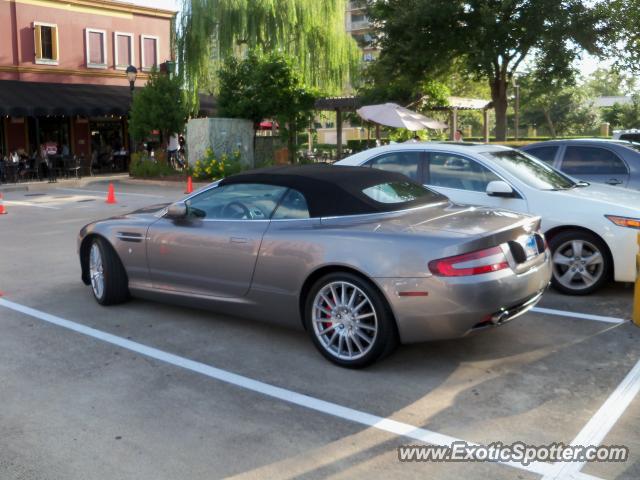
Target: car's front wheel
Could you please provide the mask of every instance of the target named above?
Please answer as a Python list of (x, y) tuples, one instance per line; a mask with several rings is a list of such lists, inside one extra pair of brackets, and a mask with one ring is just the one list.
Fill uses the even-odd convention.
[(602, 287), (609, 279), (612, 266), (606, 245), (597, 237), (591, 233), (577, 230), (569, 230), (558, 234), (552, 237), (548, 243), (552, 254), (553, 271), (552, 284), (557, 290), (570, 295), (584, 295), (592, 293)]
[(103, 238), (95, 238), (92, 242), (90, 248), (88, 261), (89, 275), (92, 291), (95, 298), (101, 305), (109, 305), (121, 303), (127, 300), (129, 296), (128, 283), (126, 272), (118, 256), (109, 244)]
[(326, 359), (340, 366), (351, 368), (361, 368), (369, 365), (392, 351), (398, 342), (394, 319), (382, 295), (368, 282), (355, 275), (344, 272), (336, 272), (324, 276), (314, 284), (307, 297), (305, 312), (305, 324), (314, 344)]

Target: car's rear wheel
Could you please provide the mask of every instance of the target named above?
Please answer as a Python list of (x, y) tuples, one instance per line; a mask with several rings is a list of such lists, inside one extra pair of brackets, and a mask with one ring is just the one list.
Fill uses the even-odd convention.
[(355, 275), (344, 272), (335, 272), (320, 278), (312, 287), (306, 300), (305, 317), (306, 326), (314, 344), (325, 357), (335, 364), (350, 368), (361, 368), (369, 365), (392, 351), (397, 344), (397, 336), (394, 319), (382, 295), (368, 282)]
[(611, 269), (611, 261), (605, 244), (597, 237), (591, 233), (577, 230), (569, 230), (558, 234), (552, 237), (549, 243), (552, 254), (553, 271), (552, 284), (556, 289), (564, 293), (574, 295), (584, 295), (589, 294), (599, 289), (609, 280)]
[(92, 291), (95, 298), (101, 305), (111, 305), (121, 303), (127, 300), (129, 296), (128, 283), (128, 279), (123, 266), (119, 258), (110, 245), (103, 238), (96, 238), (92, 241), (89, 253), (89, 273)]

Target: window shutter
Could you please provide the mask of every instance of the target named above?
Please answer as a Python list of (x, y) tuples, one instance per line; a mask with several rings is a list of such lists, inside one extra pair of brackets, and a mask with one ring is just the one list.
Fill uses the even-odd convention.
[(41, 28), (39, 25), (35, 25), (34, 28), (34, 38), (35, 54), (35, 58), (37, 59), (41, 59), (42, 57), (41, 30)]
[(52, 30), (52, 54), (53, 60), (58, 61), (58, 28), (54, 27), (50, 30)]

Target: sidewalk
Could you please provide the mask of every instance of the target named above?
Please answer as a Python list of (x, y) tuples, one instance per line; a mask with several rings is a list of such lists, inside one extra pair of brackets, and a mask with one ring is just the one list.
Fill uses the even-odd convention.
[[(95, 183), (104, 183), (113, 182), (118, 184), (143, 186), (147, 185), (173, 187), (180, 187), (181, 182), (174, 181), (137, 179), (129, 177), (129, 173), (116, 173), (114, 174), (104, 174), (85, 177), (78, 179), (74, 178), (64, 179), (60, 179), (54, 183), (50, 183), (46, 181), (27, 182), (14, 184), (0, 184), (0, 192), (29, 191), (39, 191), (59, 187), (83, 187)], [(196, 190), (209, 184), (209, 182), (193, 182), (193, 188)], [(184, 183), (186, 188), (186, 180)]]

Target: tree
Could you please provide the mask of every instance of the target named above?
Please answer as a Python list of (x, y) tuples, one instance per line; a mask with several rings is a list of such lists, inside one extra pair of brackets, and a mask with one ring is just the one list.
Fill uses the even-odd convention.
[(616, 103), (613, 106), (603, 110), (602, 115), (602, 119), (610, 124), (614, 128), (626, 129), (637, 128), (640, 126), (640, 95), (636, 94), (632, 96), (632, 103), (628, 104), (622, 104)]
[(527, 58), (532, 59), (546, 76), (561, 78), (567, 75), (573, 62), (584, 49), (593, 54), (601, 54), (604, 36), (609, 32), (604, 22), (604, 11), (598, 6), (575, 0), (368, 0), (370, 15), (377, 27), (376, 41), (382, 50), (378, 61), (387, 72), (387, 79), (402, 74), (418, 82), (425, 78), (431, 78), (448, 69), (453, 62), (461, 62), (467, 72), (488, 81), (496, 117), (496, 138), (502, 140), (506, 138), (507, 90), (514, 74)]
[(178, 78), (172, 78), (165, 74), (155, 71), (150, 74), (150, 78), (145, 86), (134, 94), (130, 115), (129, 129), (134, 138), (142, 139), (150, 135), (153, 130), (159, 130), (164, 140), (168, 139), (170, 134), (181, 132), (184, 128), (187, 110), (181, 83)]
[(185, 80), (193, 92), (197, 91), (199, 82), (209, 74), (211, 63), (216, 74), (221, 60), (233, 56), (241, 56), (248, 51), (268, 53), (279, 52), (289, 56), (306, 85), (328, 92), (339, 92), (358, 71), (361, 55), (356, 43), (344, 29), (346, 0), (183, 0), (182, 18), (178, 41), (179, 60)]
[(598, 114), (593, 107), (585, 89), (576, 85), (575, 73), (565, 78), (557, 79), (547, 77), (539, 72), (534, 71), (519, 77), (518, 81), (521, 88), (521, 110), (522, 120), (526, 123), (539, 125), (546, 124), (552, 137), (560, 135), (589, 133), (597, 127)]
[(607, 96), (623, 96), (634, 92), (637, 88), (637, 81), (633, 76), (615, 69), (598, 68), (585, 79), (584, 86), (592, 97)]
[(251, 51), (243, 61), (230, 57), (224, 64), (219, 73), (220, 82), (219, 105), (219, 112), (221, 116), (250, 119), (254, 124), (254, 137), (260, 122), (266, 118), (278, 118), (281, 124), (286, 126), (290, 161), (293, 161), (295, 152), (295, 137), (301, 122), (310, 122), (317, 96), (316, 91), (305, 86), (300, 75), (296, 70), (292, 62), (286, 55), (279, 53), (272, 53), (265, 56)]

